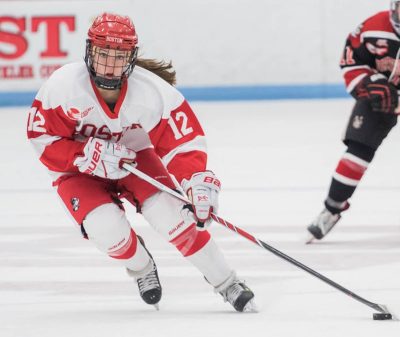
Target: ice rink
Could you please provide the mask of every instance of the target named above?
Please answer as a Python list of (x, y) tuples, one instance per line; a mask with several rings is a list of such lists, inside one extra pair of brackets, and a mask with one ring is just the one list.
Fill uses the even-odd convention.
[[(158, 312), (141, 301), (136, 286), (119, 264), (98, 252), (88, 241), (81, 239), (80, 234), (61, 207), (46, 172), (38, 161), (26, 139), (26, 108), (1, 108), (0, 163), (0, 337), (7, 337), (171, 337), (239, 337), (248, 336), (289, 337), (400, 336), (400, 321), (372, 321), (373, 310), (217, 224), (213, 224), (211, 231), (232, 265), (255, 293), (259, 313), (238, 314), (215, 293), (197, 271), (176, 252), (174, 247), (166, 243), (128, 206), (128, 212), (133, 228), (143, 236), (157, 263), (163, 287), (163, 295)], [(322, 242), (306, 246), (304, 242), (306, 225), (320, 212), (334, 168), (345, 147), (340, 141), (352, 104), (350, 99), (338, 100), (192, 103), (208, 136), (209, 166), (221, 179), (223, 188), (220, 198), (220, 215), (264, 241), (371, 301), (385, 304), (400, 313), (400, 132), (396, 127), (380, 149), (351, 201), (351, 207), (331, 234)]]

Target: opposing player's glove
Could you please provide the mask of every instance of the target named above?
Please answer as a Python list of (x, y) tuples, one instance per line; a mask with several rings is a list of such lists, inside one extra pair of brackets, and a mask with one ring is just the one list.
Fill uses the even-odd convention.
[(383, 74), (375, 74), (370, 76), (365, 77), (356, 87), (353, 91), (353, 96), (357, 99), (362, 98), (366, 98), (370, 101), (371, 105), (373, 111), (393, 114), (397, 107), (399, 101), (398, 97), (397, 88), (391, 83), (388, 80)]
[(121, 168), (122, 162), (134, 162), (136, 155), (134, 151), (127, 148), (123, 145), (119, 143), (111, 143), (101, 139), (90, 137), (87, 141), (83, 150), (84, 154), (83, 156), (79, 156), (74, 160), (74, 165), (77, 166), (80, 172), (98, 176), (104, 178), (112, 179), (114, 180), (123, 178), (130, 174), (129, 172)]
[(197, 226), (197, 230), (205, 230), (210, 224), (212, 220), (211, 217), (211, 213), (216, 213), (218, 209), (218, 196), (221, 186), (220, 182), (216, 177), (213, 172), (209, 171), (194, 173), (190, 179), (190, 180), (183, 179), (181, 184), (189, 199), (192, 203), (193, 211), (198, 221)]

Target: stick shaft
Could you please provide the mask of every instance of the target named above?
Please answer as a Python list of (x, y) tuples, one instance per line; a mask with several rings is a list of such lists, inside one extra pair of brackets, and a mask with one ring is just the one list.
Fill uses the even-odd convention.
[(374, 303), (369, 301), (349, 290), (337, 283), (323, 275), (282, 252), (250, 234), (244, 230), (213, 214), (211, 215), (213, 220), (223, 225), (232, 231), (236, 232), (236, 233), (250, 241), (256, 244), (260, 247), (267, 250), (277, 256), (292, 264), (333, 287), (360, 302), (380, 312), (384, 313), (387, 311), (380, 304)]
[[(371, 302), (358, 295), (323, 275), (271, 246), (242, 229), (223, 219), (212, 213), (211, 216), (213, 220), (264, 249), (268, 251), (317, 278), (354, 299), (382, 313), (388, 313), (387, 308), (385, 311), (386, 306)], [(188, 198), (178, 193), (139, 170), (130, 165), (125, 163), (123, 164), (123, 168), (161, 190), (177, 198), (186, 203), (191, 203)]]

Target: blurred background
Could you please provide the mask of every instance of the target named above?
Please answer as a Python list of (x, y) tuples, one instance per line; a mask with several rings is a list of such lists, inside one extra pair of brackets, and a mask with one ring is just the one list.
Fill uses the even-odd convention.
[(191, 100), (264, 99), (346, 97), (338, 65), (345, 39), (364, 19), (378, 11), (389, 9), (389, 0), (299, 0), (293, 1), (269, 0), (189, 0), (126, 0), (104, 1), (100, 0), (70, 1), (0, 1), (0, 105), (30, 104), (33, 95), (43, 81), (60, 65), (83, 58), (85, 45), (86, 32), (94, 17), (102, 11), (109, 11), (129, 15), (135, 23), (139, 37), (141, 55), (145, 57), (172, 60), (178, 75), (178, 85)]

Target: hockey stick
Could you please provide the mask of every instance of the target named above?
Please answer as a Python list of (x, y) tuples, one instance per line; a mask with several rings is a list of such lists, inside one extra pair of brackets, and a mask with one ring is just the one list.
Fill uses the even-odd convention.
[[(277, 256), (283, 259), (319, 279), (356, 300), (386, 315), (391, 315), (385, 319), (390, 319), (392, 318), (398, 320), (396, 316), (389, 311), (386, 305), (374, 303), (367, 300), (347, 289), (321, 274), (271, 246), (247, 232), (212, 213), (211, 216), (213, 220), (257, 245), (267, 250)], [(186, 203), (192, 204), (188, 198), (173, 190), (129, 164), (126, 163), (122, 165), (126, 170), (161, 190), (177, 198)]]

